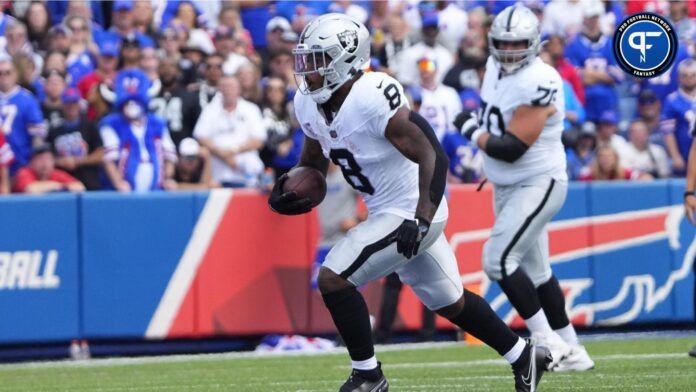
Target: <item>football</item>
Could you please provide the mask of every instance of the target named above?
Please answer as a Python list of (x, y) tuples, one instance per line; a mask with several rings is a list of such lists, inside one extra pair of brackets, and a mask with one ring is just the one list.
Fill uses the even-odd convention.
[(312, 203), (312, 207), (315, 207), (321, 203), (326, 195), (327, 189), (325, 178), (318, 169), (306, 167), (297, 167), (288, 172), (288, 176), (283, 185), (283, 192), (296, 192), (299, 198), (309, 198)]

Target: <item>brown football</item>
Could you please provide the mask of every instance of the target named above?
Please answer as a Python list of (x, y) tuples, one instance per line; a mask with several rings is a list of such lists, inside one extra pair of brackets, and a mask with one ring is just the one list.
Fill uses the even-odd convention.
[(318, 169), (307, 167), (297, 167), (288, 172), (288, 177), (283, 184), (283, 192), (289, 192), (293, 191), (301, 198), (309, 198), (312, 203), (312, 207), (315, 207), (321, 203), (326, 195), (327, 189), (325, 178)]

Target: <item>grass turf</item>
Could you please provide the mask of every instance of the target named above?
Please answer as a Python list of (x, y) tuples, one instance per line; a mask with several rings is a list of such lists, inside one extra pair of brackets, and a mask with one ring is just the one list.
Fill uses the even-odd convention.
[[(350, 371), (347, 354), (248, 357), (233, 354), (185, 357), (166, 357), (126, 360), (94, 360), (81, 363), (67, 362), (9, 365), (0, 365), (0, 391), (264, 391), (336, 391)], [(696, 391), (696, 359), (686, 355), (696, 339), (677, 339), (625, 340), (588, 342), (586, 346), (596, 362), (596, 369), (585, 373), (546, 373), (540, 385), (540, 391)], [(485, 347), (468, 347), (461, 344), (448, 344), (396, 350), (391, 346), (377, 351), (391, 386), (390, 391), (514, 391), (511, 368), (490, 349)]]

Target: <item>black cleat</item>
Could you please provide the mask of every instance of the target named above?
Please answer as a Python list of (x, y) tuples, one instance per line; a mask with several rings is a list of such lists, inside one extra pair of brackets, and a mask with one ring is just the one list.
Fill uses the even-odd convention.
[(696, 357), (696, 346), (694, 346), (689, 352), (689, 356), (694, 357)]
[(340, 387), (339, 392), (388, 392), (389, 386), (388, 382), (381, 369), (381, 363), (378, 363), (378, 367), (376, 369), (367, 371), (353, 369), (351, 374), (345, 383)]
[(527, 344), (521, 357), (512, 365), (515, 382), (515, 392), (535, 392), (538, 384), (548, 364), (552, 361), (552, 357), (548, 349), (544, 347), (535, 346)]

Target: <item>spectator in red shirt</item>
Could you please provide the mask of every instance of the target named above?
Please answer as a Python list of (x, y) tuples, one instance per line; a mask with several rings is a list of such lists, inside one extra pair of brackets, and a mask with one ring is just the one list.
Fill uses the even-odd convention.
[(82, 192), (86, 189), (82, 183), (64, 171), (55, 168), (55, 162), (51, 145), (46, 143), (42, 143), (34, 147), (31, 158), (28, 165), (18, 170), (15, 176), (15, 180), (13, 192), (17, 193), (40, 194), (63, 191), (78, 192)]
[(12, 150), (9, 145), (6, 141), (4, 133), (0, 130), (0, 194), (10, 194), (9, 165), (14, 161), (14, 155)]
[(652, 175), (635, 170), (632, 170), (622, 167), (620, 163), (618, 153), (611, 146), (605, 145), (597, 148), (595, 158), (590, 166), (590, 170), (581, 174), (580, 179), (582, 181), (611, 180), (649, 180), (653, 179)]
[(586, 102), (585, 93), (582, 81), (577, 70), (565, 57), (565, 39), (560, 35), (555, 35), (553, 34), (548, 36), (548, 41), (545, 47), (546, 51), (550, 54), (552, 64), (556, 69), (564, 80), (568, 81), (573, 88), (573, 90), (581, 103), (584, 106)]

